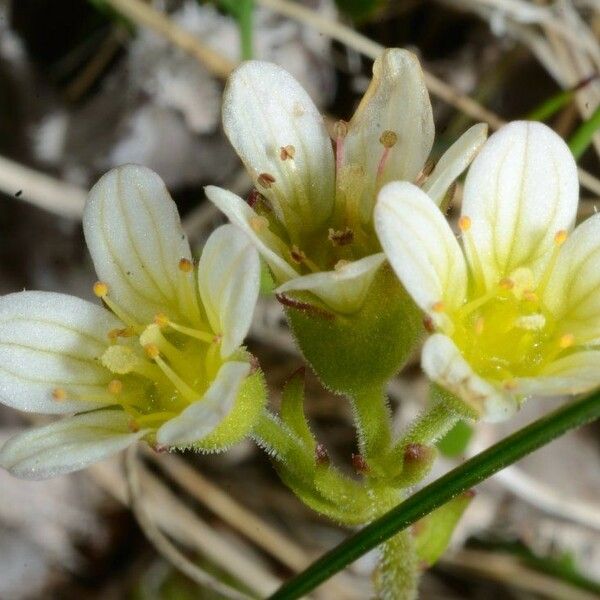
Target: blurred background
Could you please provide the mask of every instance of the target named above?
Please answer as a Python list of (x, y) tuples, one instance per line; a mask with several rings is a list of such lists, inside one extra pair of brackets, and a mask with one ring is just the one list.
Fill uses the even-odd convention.
[[(155, 169), (171, 189), (196, 252), (222, 218), (203, 196), (203, 186), (211, 182), (247, 195), (251, 186), (220, 125), (221, 96), (226, 75), (239, 60), (251, 57), (274, 61), (293, 73), (330, 120), (348, 119), (369, 82), (372, 59), (383, 46), (402, 46), (417, 52), (426, 72), (436, 119), (436, 157), (473, 122), (486, 121), (494, 128), (506, 120), (528, 117), (544, 120), (570, 142), (582, 170), (581, 217), (595, 212), (600, 194), (600, 78), (600, 2), (596, 0), (218, 0), (0, 0), (0, 294), (28, 288), (61, 291), (90, 299), (94, 273), (82, 236), (81, 213), (87, 190), (103, 172), (121, 163), (136, 162)], [(422, 599), (510, 599), (551, 598), (570, 600), (600, 599), (600, 428), (597, 424), (565, 436), (482, 485), (455, 534), (450, 552), (423, 578)], [(36, 483), (18, 481), (0, 470), (0, 599), (177, 599), (222, 597), (185, 578), (159, 556), (129, 513), (121, 459), (73, 475)], [(262, 597), (349, 533), (308, 510), (280, 483), (267, 458), (248, 442), (218, 457), (143, 454), (142, 486), (145, 505), (153, 520), (186, 555), (221, 580)], [(287, 331), (279, 306), (269, 298), (261, 298), (249, 344), (267, 373), (275, 406), (284, 380), (302, 363)], [(325, 392), (309, 374), (307, 385), (307, 413), (334, 460), (350, 471), (355, 439), (347, 403)], [(506, 426), (457, 427), (440, 445), (441, 456), (432, 478), (560, 403), (535, 401)], [(398, 430), (424, 406), (428, 392), (415, 358), (389, 389)], [(371, 598), (370, 577), (376, 556), (369, 554), (314, 594), (314, 598), (354, 599)], [(0, 406), (0, 442), (31, 422), (26, 416)], [(459, 184), (450, 218), (460, 203)]]

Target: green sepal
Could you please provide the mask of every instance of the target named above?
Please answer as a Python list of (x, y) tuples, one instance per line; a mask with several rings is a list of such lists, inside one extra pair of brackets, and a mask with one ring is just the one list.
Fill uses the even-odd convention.
[(255, 426), (263, 412), (267, 402), (267, 386), (262, 371), (258, 369), (250, 374), (241, 384), (235, 404), (230, 412), (216, 428), (216, 429), (194, 445), (194, 449), (212, 453), (224, 451), (239, 442), (250, 433)]
[(274, 280), (270, 269), (265, 261), (262, 258), (260, 261), (260, 284), (259, 291), (260, 289), (260, 294), (265, 296), (272, 295), (277, 285)]
[(335, 313), (310, 293), (298, 293), (293, 296), (298, 299), (297, 303), (289, 303), (284, 307), (296, 341), (304, 356), (324, 385), (331, 390), (344, 395), (353, 396), (365, 389), (382, 389), (389, 379), (400, 370), (415, 348), (423, 330), (421, 313), (400, 284), (387, 263), (378, 270), (365, 301), (360, 309), (351, 315)]
[(461, 517), (473, 498), (473, 492), (465, 492), (439, 508), (414, 524), (412, 531), (414, 535), (417, 553), (422, 563), (428, 567), (433, 565), (444, 553), (450, 542), (452, 534)]
[(304, 381), (305, 371), (302, 367), (294, 373), (288, 380), (285, 385), (282, 393), (281, 406), (281, 419), (290, 429), (306, 446), (314, 452), (316, 445), (316, 441), (311, 431), (304, 412)]
[(464, 453), (474, 433), (473, 429), (469, 424), (462, 420), (459, 420), (437, 443), (437, 447), (444, 456), (451, 457), (456, 457)]

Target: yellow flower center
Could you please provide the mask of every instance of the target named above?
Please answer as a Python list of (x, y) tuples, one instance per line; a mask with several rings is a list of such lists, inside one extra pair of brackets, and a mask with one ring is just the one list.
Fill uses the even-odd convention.
[(83, 396), (62, 388), (55, 388), (52, 393), (55, 402), (74, 398), (84, 401), (100, 401), (121, 406), (131, 417), (131, 430), (149, 427), (155, 430), (166, 421), (176, 416), (190, 404), (200, 399), (208, 388), (223, 362), (220, 355), (220, 336), (213, 332), (200, 313), (193, 269), (190, 260), (182, 259), (179, 264), (180, 275), (187, 281), (186, 301), (195, 307), (193, 323), (183, 325), (171, 320), (166, 312), (157, 314), (151, 323), (140, 323), (132, 319), (109, 295), (109, 286), (103, 282), (97, 282), (94, 286), (94, 292), (124, 323), (125, 327), (107, 331), (107, 341), (111, 344), (99, 358), (100, 363), (114, 376), (104, 392)]
[[(501, 382), (509, 390), (516, 377), (536, 376), (543, 367), (567, 352), (577, 342), (572, 334), (563, 330), (557, 320), (544, 306), (542, 300), (543, 290), (560, 248), (566, 239), (566, 232), (560, 230), (556, 235), (554, 249), (544, 273), (536, 279), (530, 268), (517, 268), (511, 275), (500, 280), (492, 290), (472, 298), (457, 310), (448, 315), (453, 327), (452, 337), (466, 360), (480, 376)], [(464, 216), (458, 225), (465, 235), (470, 228), (470, 220)]]

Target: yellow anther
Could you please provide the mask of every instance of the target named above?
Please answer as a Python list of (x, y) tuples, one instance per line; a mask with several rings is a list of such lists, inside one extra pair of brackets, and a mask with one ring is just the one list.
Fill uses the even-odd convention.
[(264, 229), (268, 227), (268, 220), (264, 217), (260, 216), (256, 216), (249, 219), (249, 223), (252, 229), (257, 233)]
[(108, 293), (108, 287), (106, 283), (99, 281), (94, 284), (93, 289), (94, 294), (99, 298), (104, 298)]
[(485, 321), (483, 316), (481, 316), (476, 319), (474, 326), (475, 333), (478, 335), (482, 334), (484, 330)]
[(143, 347), (146, 354), (149, 358), (154, 360), (155, 359), (159, 357), (160, 353), (158, 346), (156, 344), (150, 343), (151, 344), (147, 344)]
[(389, 130), (384, 130), (379, 139), (380, 143), (387, 149), (391, 148), (397, 143), (398, 139), (398, 135), (393, 131)]
[(193, 268), (193, 262), (190, 260), (186, 258), (181, 258), (178, 264), (178, 266), (179, 270), (185, 273), (189, 273), (192, 272)]
[(280, 148), (280, 159), (283, 161), (294, 158), (295, 154), (296, 151), (294, 146), (292, 145), (288, 145)]
[(140, 428), (138, 423), (132, 417), (128, 422), (128, 428), (131, 433), (136, 433), (138, 432)]
[(575, 339), (574, 335), (570, 333), (565, 334), (560, 337), (559, 341), (559, 347), (563, 349), (569, 348), (570, 347), (574, 345)]
[(126, 338), (135, 335), (135, 330), (131, 326), (124, 328), (118, 328), (110, 330), (107, 335), (110, 340), (114, 342), (120, 337)]
[(334, 134), (335, 138), (345, 138), (348, 133), (348, 122), (342, 120), (338, 120), (334, 125)]
[(52, 390), (52, 397), (54, 401), (58, 402), (62, 402), (66, 400), (67, 396), (66, 392), (63, 388), (57, 387)]
[(113, 395), (119, 395), (122, 391), (123, 387), (123, 383), (119, 380), (118, 379), (114, 379), (109, 382), (109, 383), (107, 387), (109, 393)]
[(443, 301), (436, 301), (432, 306), (432, 308), (433, 312), (440, 313), (444, 312), (446, 307)]
[(513, 289), (515, 284), (513, 280), (507, 277), (503, 277), (499, 282), (499, 287), (502, 289), (507, 290), (511, 290)]
[(161, 328), (163, 328), (169, 325), (169, 318), (163, 313), (158, 313), (154, 318), (154, 323), (160, 327)]
[(518, 385), (516, 381), (513, 379), (508, 379), (510, 380), (505, 380), (503, 383), (503, 388), (508, 391), (512, 391), (516, 389)]
[(271, 187), (274, 182), (275, 184), (275, 177), (268, 173), (260, 173), (257, 179), (258, 184), (263, 187), (267, 189)]
[(568, 236), (568, 232), (565, 230), (560, 230), (555, 234), (554, 239), (554, 243), (559, 246), (561, 246), (566, 240)]
[(471, 229), (472, 223), (470, 217), (464, 215), (459, 218), (458, 224), (459, 228), (463, 233)]
[(522, 298), (525, 300), (533, 303), (537, 303), (539, 300), (538, 295), (534, 292), (530, 290), (523, 291)]

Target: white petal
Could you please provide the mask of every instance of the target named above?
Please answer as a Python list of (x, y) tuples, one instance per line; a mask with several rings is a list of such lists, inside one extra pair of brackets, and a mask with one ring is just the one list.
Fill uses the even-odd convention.
[(422, 187), (437, 205), (441, 204), (450, 186), (469, 165), (473, 160), (483, 145), (487, 137), (488, 128), (487, 124), (476, 124), (469, 129), (457, 140), (450, 147), (442, 156), (431, 174)]
[(543, 295), (544, 304), (553, 314), (563, 332), (573, 334), (577, 344), (588, 343), (596, 344), (600, 342), (600, 214), (596, 214), (579, 225), (561, 248)]
[(516, 380), (518, 393), (528, 395), (553, 396), (578, 394), (590, 391), (600, 386), (600, 351), (596, 350), (575, 352), (548, 365), (538, 376), (530, 378), (521, 378)]
[(162, 445), (171, 446), (188, 446), (197, 442), (215, 430), (220, 423), (224, 420), (232, 409), (238, 396), (241, 384), (250, 372), (250, 364), (243, 362), (235, 362), (231, 361), (223, 364), (214, 380), (202, 399), (192, 404), (178, 416), (165, 423), (157, 432), (157, 442)]
[(284, 243), (274, 234), (267, 229), (265, 224), (261, 227), (252, 226), (261, 219), (247, 203), (237, 195), (227, 190), (214, 186), (206, 186), (205, 191), (208, 199), (224, 213), (230, 221), (244, 232), (251, 240), (259, 252), (269, 265), (278, 281), (286, 281), (291, 278), (297, 277), (298, 273), (283, 259), (279, 251)]
[(375, 228), (384, 251), (391, 265), (408, 292), (422, 309), (436, 319), (441, 315), (432, 312), (433, 306), (442, 300), (446, 310), (456, 308), (464, 302), (467, 286), (467, 276), (465, 260), (460, 247), (446, 220), (436, 205), (422, 190), (407, 182), (393, 182), (385, 186), (379, 194), (375, 212)]
[[(311, 231), (322, 225), (332, 212), (334, 198), (334, 159), (331, 143), (320, 114), (309, 96), (295, 79), (283, 69), (275, 64), (258, 61), (250, 61), (244, 63), (233, 72), (228, 81), (223, 98), (223, 123), (225, 132), (261, 192), (270, 200), (280, 219), (289, 227), (298, 227), (305, 231)], [(276, 180), (269, 189), (257, 183), (262, 173), (270, 174)], [(285, 160), (281, 159), (281, 147), (294, 146), (294, 156)]]
[(277, 293), (284, 293), (290, 291), (307, 291), (311, 292), (336, 311), (347, 314), (357, 311), (363, 303), (368, 293), (370, 286), (377, 271), (386, 258), (382, 252), (353, 262), (348, 263), (333, 271), (313, 273), (290, 280), (277, 289)]
[(129, 417), (121, 410), (102, 410), (63, 419), (45, 426), (32, 429), (17, 435), (6, 442), (0, 451), (0, 465), (17, 477), (35, 480), (43, 479), (79, 470), (121, 451), (145, 435), (147, 430), (131, 433), (128, 427)]
[[(20, 410), (52, 414), (79, 411), (102, 406), (102, 403), (82, 400), (68, 400), (69, 396), (84, 397), (105, 392), (108, 382), (112, 379), (111, 373), (100, 364), (99, 359), (108, 346), (108, 333), (111, 329), (123, 327), (122, 323), (106, 310), (96, 305), (68, 295), (46, 292), (21, 292), (0, 297), (0, 402)], [(52, 393), (55, 388), (64, 388), (68, 398), (60, 402), (53, 399)]]
[[(471, 234), (488, 286), (495, 285), (499, 279), (522, 267), (540, 270), (550, 254), (555, 234), (560, 230), (571, 230), (575, 218), (578, 199), (578, 182), (576, 164), (565, 142), (547, 126), (534, 122), (513, 122), (492, 135), (474, 161), (466, 178), (462, 209), (462, 214), (468, 216), (472, 223)], [(474, 266), (477, 262), (468, 246), (467, 256)]]
[(434, 136), (434, 126), (431, 106), (421, 67), (417, 58), (413, 53), (402, 49), (387, 49), (374, 63), (372, 81), (349, 124), (349, 130), (344, 145), (344, 162), (348, 164), (355, 163), (363, 166), (368, 179), (364, 195), (371, 194), (371, 203), (375, 200), (373, 195), (378, 166), (384, 149), (379, 140), (383, 131), (393, 131), (398, 139), (391, 149), (379, 183), (386, 183), (393, 180), (413, 181), (423, 167), (432, 148)]
[(171, 318), (187, 320), (184, 308), (184, 277), (177, 267), (181, 258), (191, 259), (190, 247), (182, 229), (177, 209), (160, 177), (148, 168), (135, 165), (126, 165), (110, 171), (101, 178), (91, 190), (85, 209), (83, 221), (85, 236), (99, 278), (109, 285), (109, 297), (140, 322), (151, 321), (158, 312), (168, 313)]
[(256, 250), (247, 236), (233, 225), (223, 225), (212, 233), (206, 243), (199, 262), (198, 281), (201, 298), (213, 331), (222, 336), (221, 347), (221, 355), (225, 358), (241, 345), (250, 327), (259, 292), (260, 282), (260, 261)]
[(496, 422), (504, 420), (511, 416), (517, 410), (517, 403), (514, 397), (479, 377), (464, 359), (459, 350), (450, 338), (442, 334), (433, 334), (425, 343), (422, 353), (422, 367), (428, 377), (464, 401), (482, 415), (484, 420), (490, 422)]

